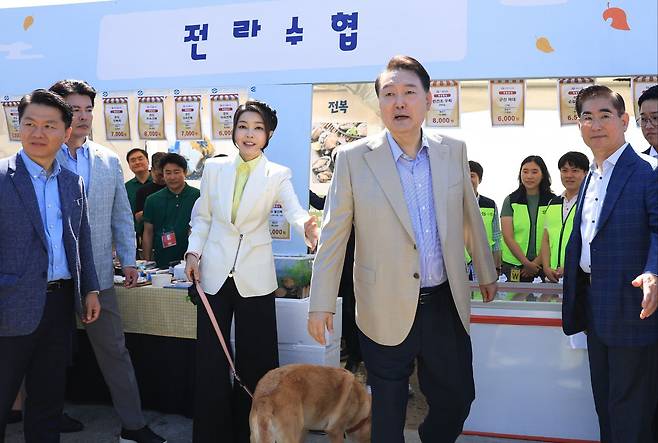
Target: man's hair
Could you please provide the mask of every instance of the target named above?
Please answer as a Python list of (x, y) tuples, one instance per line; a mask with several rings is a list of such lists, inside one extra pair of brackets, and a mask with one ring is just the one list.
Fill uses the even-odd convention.
[(582, 170), (588, 172), (590, 163), (588, 157), (584, 154), (580, 152), (574, 151), (569, 151), (560, 157), (558, 164), (558, 168), (560, 169), (566, 165), (570, 165), (571, 166)]
[(471, 161), (467, 162), (469, 163), (470, 172), (475, 173), (478, 177), (480, 181), (482, 181), (483, 173), (483, 168), (480, 163), (479, 163), (475, 161)]
[(66, 79), (55, 82), (49, 89), (50, 91), (54, 92), (64, 98), (72, 94), (77, 94), (84, 95), (89, 97), (93, 106), (96, 95), (96, 91), (90, 84), (82, 80)]
[(161, 160), (168, 154), (164, 152), (155, 152), (152, 156), (151, 161), (152, 167), (155, 167), (161, 170), (163, 165), (160, 164)]
[(375, 81), (375, 90), (377, 97), (379, 97), (380, 85), (380, 80), (383, 73), (398, 70), (404, 70), (413, 72), (417, 75), (422, 85), (425, 92), (428, 92), (430, 87), (430, 76), (426, 70), (419, 61), (409, 56), (403, 55), (396, 55), (389, 61), (384, 71), (378, 75)]
[(638, 108), (640, 108), (645, 101), (648, 100), (658, 100), (658, 85), (654, 85), (649, 88), (643, 92), (640, 96), (638, 100)]
[(159, 162), (160, 168), (163, 169), (168, 164), (174, 164), (182, 168), (184, 172), (187, 172), (187, 163), (186, 159), (182, 156), (178, 154), (174, 153), (166, 153)]
[(608, 87), (601, 85), (593, 85), (579, 91), (576, 100), (576, 112), (578, 117), (581, 117), (583, 105), (588, 100), (599, 98), (608, 98), (617, 112), (618, 116), (621, 116), (625, 111), (625, 103), (622, 96), (620, 94), (613, 91)]
[(72, 125), (73, 113), (71, 106), (63, 100), (63, 98), (57, 94), (44, 89), (37, 89), (22, 97), (18, 106), (19, 122), (20, 122), (28, 105), (33, 104), (37, 104), (52, 107), (57, 109), (60, 111), (62, 119), (67, 129)]
[(235, 136), (239, 118), (244, 112), (254, 112), (260, 115), (264, 124), (266, 135), (266, 139), (265, 144), (262, 149), (263, 151), (268, 146), (270, 137), (270, 132), (274, 132), (278, 124), (278, 119), (276, 113), (277, 112), (264, 102), (253, 100), (251, 100), (239, 106), (236, 110), (234, 115), (232, 139), (234, 144), (237, 147)]
[(141, 148), (134, 148), (130, 150), (129, 150), (127, 154), (126, 155), (126, 161), (128, 161), (132, 154), (139, 152), (141, 152), (148, 161), (149, 157), (147, 151)]

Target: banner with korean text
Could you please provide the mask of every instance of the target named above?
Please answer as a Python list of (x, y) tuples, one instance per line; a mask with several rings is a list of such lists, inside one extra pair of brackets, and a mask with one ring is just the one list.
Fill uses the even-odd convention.
[(6, 101), (2, 102), (4, 110), (7, 126), (9, 138), (10, 141), (20, 141), (19, 124), (19, 116), (18, 109), (19, 101)]
[(492, 126), (523, 126), (525, 115), (525, 80), (490, 80), (489, 85), (490, 109)]
[(175, 97), (176, 123), (176, 139), (181, 140), (191, 139), (192, 140), (197, 140), (202, 138), (201, 131), (201, 121), (200, 117), (201, 95), (184, 95)]
[(139, 138), (147, 140), (165, 140), (164, 110), (164, 97), (160, 96), (147, 96), (138, 98), (138, 122)]
[(432, 103), (426, 119), (426, 125), (430, 127), (460, 127), (460, 87), (459, 82), (450, 80), (444, 81), (432, 81), (430, 87), (430, 91), (432, 95)]
[(105, 122), (106, 136), (106, 140), (130, 140), (130, 129), (128, 105), (128, 97), (110, 97), (108, 98), (103, 98)]
[(232, 139), (233, 124), (233, 120), (235, 112), (239, 104), (239, 96), (236, 92), (235, 94), (219, 94), (210, 96), (212, 123), (212, 139)]
[(560, 121), (561, 126), (576, 124), (578, 119), (575, 107), (577, 95), (581, 90), (590, 86), (594, 85), (594, 79), (586, 77), (579, 77), (577, 78), (560, 78), (558, 81), (558, 102)]

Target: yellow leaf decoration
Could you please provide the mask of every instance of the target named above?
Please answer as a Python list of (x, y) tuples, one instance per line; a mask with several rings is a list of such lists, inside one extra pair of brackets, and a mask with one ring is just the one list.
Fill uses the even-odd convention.
[(23, 29), (26, 31), (31, 27), (34, 22), (34, 20), (33, 16), (29, 15), (31, 16), (26, 16), (23, 22)]
[(553, 52), (554, 50), (551, 45), (549, 40), (545, 37), (538, 37), (536, 41), (536, 45), (537, 49), (543, 52), (548, 53)]

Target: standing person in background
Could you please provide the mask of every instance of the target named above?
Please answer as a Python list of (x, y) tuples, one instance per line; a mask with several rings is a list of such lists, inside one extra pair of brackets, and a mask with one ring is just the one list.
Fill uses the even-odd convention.
[(583, 141), (592, 151), (594, 158), (587, 177), (579, 193), (573, 231), (567, 247), (564, 272), (562, 315), (563, 330), (568, 336), (586, 330), (593, 396), (599, 423), (601, 441), (608, 443), (644, 443), (652, 441), (651, 424), (658, 398), (658, 317), (655, 312), (658, 301), (658, 171), (655, 159), (639, 156), (624, 139), (629, 120), (623, 98), (605, 86), (595, 85), (580, 90), (576, 100), (576, 112)]
[[(268, 217), (275, 201), (282, 201), (286, 220), (306, 239), (307, 245), (314, 249), (317, 241), (317, 224), (301, 206), (292, 186), (290, 169), (270, 161), (262, 154), (277, 126), (276, 112), (263, 102), (249, 100), (235, 111), (232, 139), (238, 150), (238, 155), (207, 160), (201, 181), (201, 195), (197, 214), (192, 222), (192, 231), (186, 258), (186, 275), (190, 281), (200, 282), (224, 337), (229, 338), (233, 315), (235, 319), (235, 361), (237, 371), (245, 385), (253, 392), (259, 379), (271, 369), (278, 367), (278, 347), (274, 291), (277, 286)], [(218, 344), (210, 319), (203, 307), (199, 305), (197, 312), (196, 379), (193, 437), (194, 443), (227, 442), (250, 442), (250, 433), (248, 419), (252, 401), (237, 383), (231, 384), (228, 361)]]
[(472, 254), (484, 302), (492, 301), (496, 292), (497, 277), (478, 206), (470, 183), (466, 148), (463, 142), (423, 131), (422, 126), (432, 102), (429, 73), (412, 57), (401, 55), (392, 58), (374, 83), (385, 131), (358, 141), (338, 150), (333, 177), (327, 198), (320, 244), (313, 267), (308, 325), (309, 334), (320, 344), (326, 344), (325, 331), (333, 332), (333, 320), (347, 242), (353, 225), (355, 234), (354, 284), (361, 351), (372, 390), (372, 441), (378, 443), (403, 443), (408, 395), (408, 383), (417, 362), (421, 390), (430, 405), (428, 413), (418, 431), (423, 442), (454, 442), (461, 433), (475, 395), (471, 341), (468, 334), (471, 296), (464, 264), (465, 243)]
[[(120, 160), (114, 152), (88, 139), (92, 127), (95, 89), (86, 82), (78, 80), (61, 80), (52, 85), (50, 90), (60, 95), (73, 109), (72, 135), (62, 146), (57, 158), (60, 163), (82, 177), (89, 202), (89, 220), (95, 266), (101, 290), (99, 298), (104, 309), (98, 321), (85, 327), (101, 371), (110, 391), (113, 403), (122, 425), (121, 437), (125, 442), (152, 443), (161, 443), (165, 440), (150, 430), (142, 412), (139, 391), (131, 359), (125, 344), (125, 339), (114, 284), (113, 246), (120, 261), (125, 279), (124, 287), (129, 288), (136, 286), (138, 275), (135, 265), (135, 235), (133, 219), (124, 183), (124, 178)], [(64, 414), (64, 421), (75, 424), (82, 430), (82, 424)]]
[(192, 209), (200, 194), (198, 189), (188, 185), (185, 180), (187, 172), (187, 161), (180, 154), (170, 153), (161, 158), (159, 165), (162, 169), (166, 186), (165, 188), (151, 195), (146, 199), (143, 218), (144, 223), (143, 246), (143, 258), (150, 261), (153, 256), (158, 267), (162, 269), (168, 269), (171, 262), (181, 261), (188, 246), (189, 227)]
[(543, 276), (540, 253), (545, 213), (550, 201), (558, 197), (550, 190), (551, 178), (545, 163), (540, 156), (532, 155), (525, 158), (522, 162), (519, 170), (518, 179), (519, 184), (518, 189), (506, 197), (503, 204), (501, 214), (501, 222), (504, 241), (502, 248), (502, 271), (510, 282), (532, 282), (535, 277)]
[(72, 314), (78, 311), (84, 324), (91, 326), (99, 317), (98, 283), (93, 260), (86, 198), (83, 179), (62, 167), (55, 157), (71, 134), (72, 110), (57, 94), (41, 89), (23, 97), (18, 107), (21, 147), (17, 155), (0, 160), (0, 303), (0, 441), (4, 442), (6, 425), (12, 403), (25, 377), (27, 393), (24, 421), (24, 438), (27, 443), (59, 443), (60, 423), (65, 396), (66, 368), (71, 352)]
[(573, 150), (563, 155), (558, 162), (561, 181), (566, 190), (555, 200), (550, 201), (545, 216), (541, 252), (543, 270), (548, 280), (556, 283), (562, 278), (564, 270), (564, 261), (566, 249), (572, 231), (579, 188), (589, 169), (589, 160), (585, 154)]
[(638, 100), (638, 104), (640, 115), (636, 121), (641, 128), (643, 135), (649, 144), (649, 148), (642, 153), (658, 159), (658, 85), (654, 85), (643, 92)]
[[(501, 268), (501, 259), (502, 255), (501, 248), (501, 240), (502, 236), (498, 211), (496, 204), (493, 200), (478, 193), (478, 189), (483, 177), (483, 168), (480, 163), (473, 161), (469, 161), (470, 178), (484, 224), (487, 237), (492, 253), (496, 269), (500, 274)], [(469, 273), (474, 277), (471, 255), (465, 250), (465, 255), (466, 262), (469, 267)]]
[(165, 188), (166, 186), (162, 169), (160, 163), (167, 153), (163, 152), (157, 152), (152, 155), (151, 175), (152, 181), (146, 184), (137, 191), (134, 213), (135, 220), (139, 222), (143, 222), (143, 213), (145, 201), (148, 196)]
[[(152, 182), (152, 178), (149, 172), (148, 158), (148, 154), (146, 150), (139, 148), (133, 148), (127, 153), (126, 157), (130, 170), (136, 175), (125, 183), (126, 190), (132, 213), (135, 213), (137, 193), (139, 189)], [(141, 239), (143, 228), (143, 223), (134, 219), (134, 226), (136, 234), (137, 249), (141, 249)]]

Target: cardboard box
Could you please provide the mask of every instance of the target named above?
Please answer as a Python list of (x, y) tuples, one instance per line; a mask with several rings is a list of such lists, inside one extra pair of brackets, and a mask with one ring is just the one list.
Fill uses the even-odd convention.
[(290, 344), (279, 344), (279, 354), (280, 366), (296, 363), (301, 363), (336, 367), (340, 367), (340, 342), (333, 343), (329, 346)]
[[(278, 338), (279, 343), (291, 344), (316, 345), (317, 343), (308, 333), (307, 326), (307, 322), (310, 298), (300, 299), (294, 299), (278, 298), (276, 302), (277, 328)], [(340, 342), (342, 331), (342, 298), (338, 297), (336, 305), (336, 313), (333, 320), (334, 330), (334, 335), (327, 334), (326, 340), (329, 345)]]

